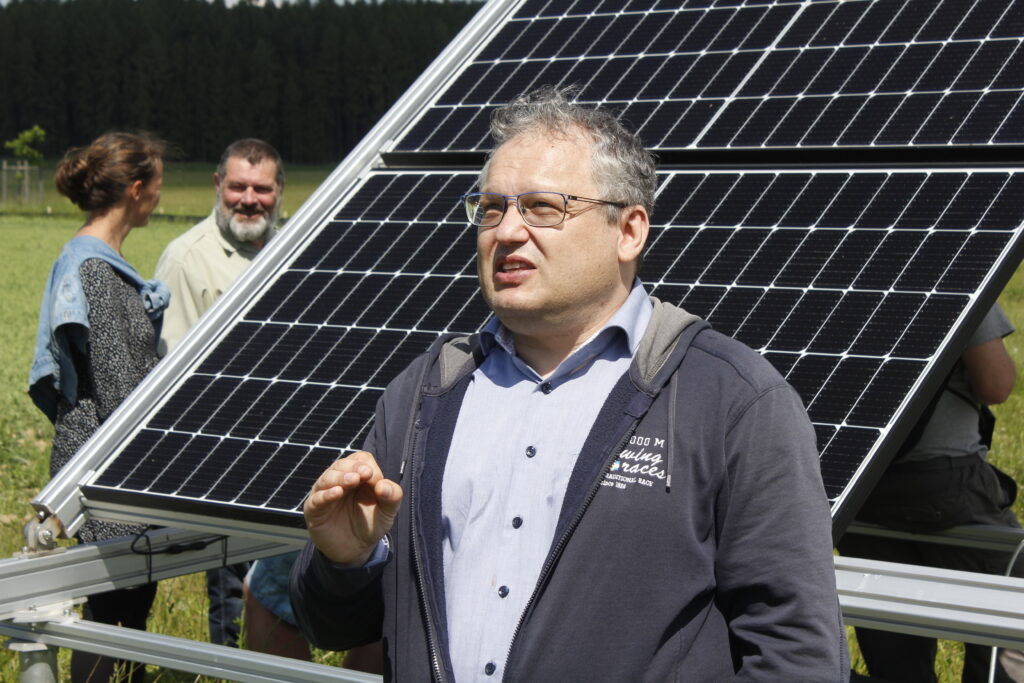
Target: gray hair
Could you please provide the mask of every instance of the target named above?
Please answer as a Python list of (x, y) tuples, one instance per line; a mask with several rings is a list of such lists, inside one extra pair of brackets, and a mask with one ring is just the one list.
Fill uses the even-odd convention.
[[(611, 112), (605, 109), (585, 107), (569, 100), (576, 95), (576, 89), (546, 86), (521, 95), (494, 111), (491, 116), (491, 134), (496, 146), (489, 154), (479, 177), (481, 185), (486, 178), (494, 151), (504, 143), (519, 135), (539, 128), (565, 136), (581, 131), (592, 140), (592, 176), (603, 195), (598, 198), (630, 205), (642, 205), (650, 215), (654, 207), (654, 198), (657, 185), (655, 162), (652, 154), (645, 149), (635, 135), (626, 129)], [(606, 205), (605, 210), (609, 222), (617, 222), (620, 212), (617, 207)]]
[(240, 158), (255, 166), (266, 160), (272, 161), (276, 167), (275, 181), (279, 191), (283, 191), (285, 184), (285, 176), (283, 162), (281, 156), (273, 146), (262, 140), (254, 138), (243, 138), (230, 144), (223, 153), (216, 170), (218, 177), (222, 179), (226, 176), (226, 168), (229, 158)]

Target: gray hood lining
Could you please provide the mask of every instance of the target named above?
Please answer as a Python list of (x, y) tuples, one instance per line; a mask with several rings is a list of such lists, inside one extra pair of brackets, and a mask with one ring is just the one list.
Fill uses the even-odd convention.
[(672, 353), (683, 331), (692, 324), (701, 320), (698, 316), (692, 314), (677, 306), (663, 302), (654, 297), (650, 297), (654, 308), (651, 320), (635, 354), (635, 358), (640, 378), (647, 389)]
[[(674, 305), (663, 302), (654, 297), (650, 297), (653, 307), (652, 317), (636, 351), (634, 361), (639, 373), (638, 379), (643, 383), (643, 389), (649, 392), (658, 388), (651, 386), (655, 378), (673, 352), (683, 331), (692, 324), (702, 319)], [(477, 366), (476, 358), (482, 357), (479, 334), (456, 336), (443, 344), (438, 358), (440, 374), (438, 387), (443, 391)]]

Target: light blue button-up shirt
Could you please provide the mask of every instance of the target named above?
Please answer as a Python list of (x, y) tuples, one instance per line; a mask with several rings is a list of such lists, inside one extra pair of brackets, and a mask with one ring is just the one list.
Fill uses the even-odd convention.
[(637, 279), (626, 301), (604, 327), (543, 379), (516, 355), (512, 334), (493, 317), (481, 332), (485, 359), (474, 373), (463, 400), (446, 465), (442, 491), (442, 511), (445, 539), (443, 559), (450, 652), (457, 681), (500, 680), (516, 628), (537, 582), (551, 545), (567, 485), (578, 455), (608, 394), (628, 367), (654, 310), (641, 283)]

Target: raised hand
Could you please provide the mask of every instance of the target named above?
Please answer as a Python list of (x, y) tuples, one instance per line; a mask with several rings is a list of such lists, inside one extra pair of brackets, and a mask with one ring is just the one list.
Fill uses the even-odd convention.
[(361, 566), (369, 558), (377, 544), (391, 528), (403, 496), (403, 491), (398, 484), (385, 478), (373, 455), (363, 450), (336, 461), (318, 478), (304, 504), (303, 510), (308, 531), (313, 542), (324, 555), (334, 563), (347, 566)]

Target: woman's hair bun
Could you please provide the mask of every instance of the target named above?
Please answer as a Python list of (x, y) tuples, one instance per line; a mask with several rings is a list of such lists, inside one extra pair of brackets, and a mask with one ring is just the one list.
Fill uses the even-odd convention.
[(102, 135), (86, 147), (70, 148), (59, 163), (55, 176), (55, 184), (58, 192), (67, 197), (80, 209), (90, 212), (106, 210), (121, 200), (128, 187), (137, 179), (146, 184), (156, 175), (157, 165), (165, 151), (165, 143), (149, 135), (123, 132), (115, 132)]

